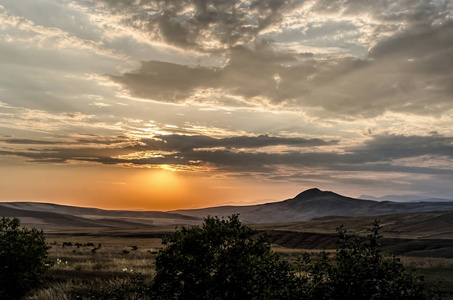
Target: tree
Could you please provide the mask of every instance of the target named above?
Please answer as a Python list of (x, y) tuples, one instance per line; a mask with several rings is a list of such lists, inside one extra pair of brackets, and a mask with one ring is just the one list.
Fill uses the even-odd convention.
[(153, 287), (156, 299), (283, 299), (290, 298), (295, 277), (288, 262), (280, 260), (279, 255), (271, 249), (270, 241), (267, 235), (257, 235), (254, 230), (241, 224), (237, 215), (233, 215), (227, 220), (216, 218), (208, 217), (201, 226), (195, 226), (190, 228), (182, 227), (171, 236), (163, 239), (164, 249), (159, 251), (156, 261), (156, 274)]
[(347, 236), (347, 231), (341, 226), (337, 228), (338, 236), (338, 244), (333, 263), (329, 263), (329, 255), (322, 251), (317, 260), (312, 262), (310, 256), (306, 253), (299, 259), (299, 265), (302, 299), (333, 299), (338, 300), (371, 299), (375, 300), (412, 299), (416, 300), (441, 299), (443, 294), (435, 287), (431, 288), (424, 283), (423, 278), (406, 269), (399, 259), (394, 256), (383, 254), (380, 249), (379, 239), (381, 239), (379, 222), (375, 221), (365, 242), (355, 234)]
[(45, 272), (52, 266), (51, 261), (47, 260), (49, 247), (46, 245), (44, 236), (42, 231), (35, 229), (20, 228), (20, 220), (16, 218), (11, 219), (3, 217), (0, 221), (0, 299), (19, 299), (32, 289), (39, 285)]

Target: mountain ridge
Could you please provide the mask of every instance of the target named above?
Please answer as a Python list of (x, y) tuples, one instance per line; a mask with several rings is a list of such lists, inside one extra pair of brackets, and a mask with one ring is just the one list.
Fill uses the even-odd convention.
[[(103, 226), (111, 227), (115, 225), (112, 219), (116, 219), (125, 226), (131, 226), (135, 224), (154, 225), (162, 224), (189, 225), (201, 223), (204, 217), (210, 216), (227, 217), (233, 214), (239, 214), (241, 220), (245, 223), (273, 223), (307, 221), (313, 219), (333, 216), (340, 217), (358, 217), (402, 213), (453, 210), (453, 202), (405, 202), (379, 201), (351, 198), (329, 191), (323, 191), (317, 188), (313, 188), (304, 191), (291, 198), (282, 201), (242, 206), (235, 206), (231, 205), (193, 209), (186, 209), (167, 211), (142, 211), (120, 210), (107, 210), (96, 208), (81, 207), (37, 202), (0, 202), (0, 217), (7, 208), (16, 209), (16, 214), (31, 218), (34, 212), (41, 212), (60, 214), (65, 218), (72, 217), (70, 223), (76, 222), (73, 218), (77, 217), (80, 222), (91, 224), (98, 222)], [(43, 214), (36, 214), (37, 218), (41, 218), (41, 222), (46, 222)], [(51, 220), (55, 220), (55, 214)]]
[(255, 205), (243, 206), (224, 206), (185, 210), (175, 210), (170, 212), (199, 217), (205, 217), (208, 215), (222, 217), (226, 217), (233, 214), (239, 214), (241, 221), (248, 223), (274, 223), (285, 222), (306, 221), (314, 218), (331, 216), (352, 217), (379, 215), (397, 213), (430, 211), (447, 210), (453, 210), (453, 203), (440, 202), (422, 203), (410, 202), (405, 203), (389, 201), (378, 202), (373, 200), (359, 199), (348, 197), (329, 191), (322, 191), (317, 188), (313, 188), (304, 191), (292, 198), (281, 201)]

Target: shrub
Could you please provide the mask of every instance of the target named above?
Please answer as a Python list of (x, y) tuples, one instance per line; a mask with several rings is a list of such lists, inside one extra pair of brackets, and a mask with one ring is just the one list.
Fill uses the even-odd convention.
[(394, 256), (383, 254), (379, 248), (380, 230), (379, 222), (376, 220), (365, 242), (356, 235), (346, 235), (347, 231), (341, 226), (337, 228), (338, 236), (338, 244), (333, 263), (329, 263), (329, 256), (326, 252), (322, 252), (316, 261), (311, 261), (310, 256), (305, 253), (299, 261), (301, 299), (333, 299), (338, 300), (345, 299), (370, 299), (377, 300), (410, 299), (418, 300), (441, 299), (443, 294), (435, 287), (431, 288), (424, 283), (423, 278), (406, 269), (399, 259)]
[(62, 247), (64, 248), (66, 246), (72, 247), (72, 242), (63, 242)]
[(288, 262), (280, 260), (278, 254), (272, 251), (268, 236), (264, 235), (257, 236), (254, 230), (241, 224), (237, 215), (234, 215), (227, 220), (216, 218), (208, 217), (201, 226), (195, 226), (190, 228), (182, 227), (171, 236), (163, 239), (164, 249), (160, 250), (156, 258), (156, 274), (154, 282), (155, 299), (282, 299), (289, 298), (294, 277)]
[(280, 259), (277, 253), (273, 252), (267, 235), (256, 235), (255, 231), (239, 222), (238, 216), (234, 215), (227, 220), (208, 217), (202, 225), (189, 228), (182, 227), (171, 236), (163, 239), (164, 249), (160, 250), (156, 258), (156, 274), (153, 285), (154, 299), (276, 299), (321, 300), (357, 300), (365, 299), (378, 300), (411, 299), (415, 300), (442, 299), (442, 293), (435, 287), (431, 288), (424, 283), (423, 278), (406, 269), (397, 257), (381, 253), (380, 247), (379, 222), (375, 222), (366, 240), (353, 234), (349, 235), (342, 225), (338, 229), (338, 246), (332, 262), (328, 253), (322, 251), (314, 261), (306, 252), (302, 255), (294, 268), (287, 262)]
[(39, 285), (44, 274), (51, 266), (51, 261), (47, 260), (49, 247), (46, 245), (44, 236), (42, 231), (35, 229), (20, 228), (20, 220), (16, 218), (13, 219), (5, 218), (0, 219), (0, 299), (19, 299), (32, 289)]

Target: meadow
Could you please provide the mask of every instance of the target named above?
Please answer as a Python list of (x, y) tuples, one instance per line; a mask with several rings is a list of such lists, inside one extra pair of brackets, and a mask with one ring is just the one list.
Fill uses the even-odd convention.
[[(82, 234), (78, 232), (73, 234), (46, 234), (46, 240), (50, 246), (49, 257), (54, 263), (44, 286), (27, 297), (28, 300), (51, 300), (94, 299), (120, 299), (126, 295), (130, 299), (143, 299), (142, 294), (138, 294), (132, 289), (132, 285), (136, 284), (144, 286), (151, 281), (154, 274), (154, 263), (158, 250), (162, 248), (161, 237), (167, 234), (171, 234), (171, 229), (166, 232), (160, 230), (155, 232), (139, 233), (128, 232), (119, 236), (97, 233), (93, 235)], [(435, 284), (438, 280), (442, 280), (443, 290), (451, 294), (445, 299), (453, 299), (453, 259), (440, 257), (416, 257), (402, 255), (401, 259), (407, 266), (424, 275), (427, 283)], [(274, 243), (272, 248), (281, 254), (283, 258), (293, 262), (302, 251), (306, 251), (313, 255), (321, 251), (310, 246), (309, 249), (287, 247)], [(326, 249), (331, 253), (333, 250)]]
[(153, 275), (153, 266), (157, 252), (161, 247), (161, 238), (134, 238), (79, 236), (65, 236), (46, 236), (50, 246), (49, 257), (54, 263), (44, 286), (39, 290), (30, 295), (27, 299), (54, 299), (58, 300), (69, 299), (92, 299), (101, 298), (100, 294), (107, 294), (131, 281), (139, 272), (145, 280), (150, 280)]

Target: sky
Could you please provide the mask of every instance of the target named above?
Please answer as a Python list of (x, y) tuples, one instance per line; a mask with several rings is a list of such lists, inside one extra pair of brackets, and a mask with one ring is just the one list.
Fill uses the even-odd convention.
[(453, 12), (453, 1), (387, 0), (0, 0), (0, 201), (33, 201), (116, 209), (168, 210), (230, 204), (241, 205), (288, 199), (306, 189), (315, 187), (354, 197), (364, 194), (374, 196), (411, 194), (453, 199)]

